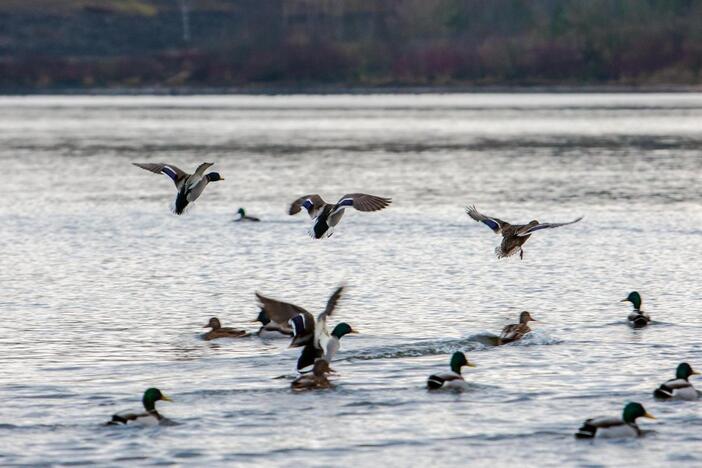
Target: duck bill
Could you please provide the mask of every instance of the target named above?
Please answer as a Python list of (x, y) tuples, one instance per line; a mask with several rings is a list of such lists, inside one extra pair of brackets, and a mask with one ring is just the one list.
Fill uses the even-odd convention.
[(466, 363), (465, 366), (474, 368), (478, 366), (477, 365), (473, 363)]
[(694, 370), (692, 370), (691, 375), (702, 375), (702, 373), (698, 371)]
[(210, 328), (209, 324), (207, 324), (202, 327), (203, 328)]
[(360, 334), (360, 332), (354, 329), (353, 329), (348, 333), (351, 334)]
[(171, 402), (173, 402), (173, 399), (171, 397), (162, 394), (161, 399), (161, 400)]
[(644, 418), (653, 419), (657, 419), (656, 417), (651, 414), (647, 412), (643, 415)]
[(628, 300), (626, 297), (625, 299), (623, 299), (619, 302), (627, 302)]

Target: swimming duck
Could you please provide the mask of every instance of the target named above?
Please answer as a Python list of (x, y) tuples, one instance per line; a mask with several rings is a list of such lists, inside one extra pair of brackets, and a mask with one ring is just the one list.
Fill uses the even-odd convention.
[(513, 225), (497, 218), (484, 215), (477, 211), (474, 205), (466, 208), (466, 213), (477, 222), (481, 222), (490, 228), (496, 234), (502, 234), (502, 241), (500, 246), (495, 248), (495, 252), (498, 258), (510, 257), (518, 252), (522, 260), (524, 252), (522, 246), (535, 231), (559, 227), (575, 223), (583, 219), (582, 216), (570, 222), (562, 223), (541, 223), (535, 219), (524, 225)]
[(241, 216), (233, 221), (238, 222), (246, 221), (250, 222), (260, 222), (260, 219), (256, 217), (250, 216), (247, 215), (244, 209), (245, 208), (239, 208), (237, 212), (237, 213)]
[[(262, 324), (256, 335), (265, 338), (293, 337), (292, 329), (287, 322), (283, 323), (277, 323), (270, 320), (264, 307), (262, 307), (256, 319), (252, 320), (252, 322), (259, 322)], [(265, 300), (270, 301), (270, 300), (256, 293), (256, 294), (260, 301)]]
[(628, 316), (627, 320), (629, 325), (634, 328), (641, 328), (647, 326), (651, 320), (649, 315), (645, 312), (640, 310), (642, 302), (641, 296), (637, 291), (633, 291), (624, 299), (620, 302), (631, 302), (633, 305), (633, 310)]
[(143, 393), (142, 403), (146, 412), (122, 412), (113, 415), (111, 420), (105, 424), (110, 425), (115, 425), (133, 423), (145, 424), (149, 425), (164, 424), (172, 422), (163, 416), (156, 410), (155, 405), (156, 401), (173, 401), (171, 398), (165, 395), (157, 388), (149, 388)]
[(518, 324), (511, 324), (504, 327), (500, 335), (498, 344), (505, 344), (519, 340), (525, 335), (531, 331), (530, 327), (528, 325), (528, 321), (538, 321), (532, 317), (528, 311), (524, 311), (520, 313)]
[(250, 335), (245, 331), (227, 327), (222, 327), (218, 318), (212, 317), (209, 321), (203, 328), (211, 328), (211, 330), (201, 336), (205, 340), (211, 340), (219, 338), (230, 338), (245, 337)]
[(432, 390), (441, 389), (464, 389), (467, 385), (461, 373), (461, 369), (463, 366), (476, 367), (475, 364), (469, 362), (463, 352), (454, 352), (450, 361), (451, 372), (446, 372), (430, 375), (427, 381), (427, 387)]
[(652, 419), (656, 419), (653, 415), (649, 414), (641, 404), (636, 402), (630, 402), (624, 408), (622, 418), (614, 417), (598, 417), (586, 420), (575, 434), (575, 437), (581, 439), (604, 438), (640, 437), (642, 432), (636, 423), (637, 418), (642, 417)]
[(331, 385), (325, 374), (332, 372), (329, 366), (329, 362), (324, 359), (317, 359), (314, 363), (312, 373), (309, 373), (298, 376), (291, 384), (291, 388), (295, 390), (322, 389), (330, 388)]
[(203, 163), (199, 165), (193, 174), (188, 174), (172, 164), (158, 163), (132, 163), (136, 166), (157, 174), (164, 174), (171, 178), (175, 185), (178, 192), (174, 203), (173, 210), (177, 215), (182, 214), (189, 203), (193, 203), (202, 193), (209, 182), (224, 180), (217, 171), (204, 174), (204, 171), (215, 163)]
[(327, 203), (317, 194), (306, 195), (294, 201), (290, 206), (289, 211), (289, 215), (294, 215), (301, 211), (302, 207), (306, 209), (310, 217), (314, 222), (313, 228), (310, 231), (310, 235), (317, 239), (332, 236), (334, 227), (340, 222), (346, 207), (351, 207), (363, 212), (369, 212), (381, 210), (388, 206), (391, 202), (391, 198), (386, 198), (360, 193), (353, 193), (342, 196), (336, 204), (331, 204)]
[(692, 384), (688, 381), (689, 377), (693, 375), (700, 375), (700, 372), (695, 371), (688, 363), (682, 363), (677, 366), (675, 378), (667, 381), (654, 391), (654, 397), (658, 399), (669, 399), (692, 400), (696, 400), (700, 398), (701, 392), (695, 389)]
[(304, 347), (297, 364), (297, 369), (300, 370), (314, 363), (315, 359), (324, 357), (330, 362), (338, 349), (340, 338), (346, 334), (355, 332), (348, 324), (342, 323), (336, 326), (333, 335), (329, 333), (327, 327), (327, 318), (331, 316), (345, 287), (340, 285), (334, 292), (328, 300), (324, 311), (318, 315), (316, 320), (308, 311), (296, 305), (267, 298), (256, 292), (262, 308), (268, 318), (277, 324), (288, 322), (292, 331), (293, 337), (290, 347)]

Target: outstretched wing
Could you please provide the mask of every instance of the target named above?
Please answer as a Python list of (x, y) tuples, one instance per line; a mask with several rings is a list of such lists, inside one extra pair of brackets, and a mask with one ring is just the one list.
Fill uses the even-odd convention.
[(178, 186), (179, 182), (189, 176), (188, 174), (177, 167), (175, 165), (163, 163), (138, 163), (134, 162), (133, 165), (144, 169), (157, 174), (164, 174), (173, 180), (176, 186)]
[(582, 216), (570, 222), (560, 223), (540, 223), (534, 226), (529, 227), (528, 225), (524, 226), (517, 234), (519, 236), (524, 236), (529, 235), (538, 230), (554, 228), (569, 225), (578, 222), (584, 218)]
[(328, 317), (331, 316), (345, 288), (344, 284), (343, 286), (339, 286), (329, 298), (324, 311), (318, 315), (317, 322), (324, 320)]
[(200, 164), (195, 171), (193, 175), (198, 176), (196, 177), (201, 177), (204, 175), (204, 171), (206, 170), (213, 165), (215, 164), (213, 163), (209, 163), (205, 162)]
[(350, 206), (360, 211), (369, 212), (381, 210), (387, 207), (392, 201), (391, 199), (362, 193), (345, 194), (337, 203), (338, 206)]
[(288, 212), (289, 215), (294, 215), (301, 211), (302, 208), (305, 208), (308, 212), (310, 218), (315, 218), (317, 213), (326, 203), (318, 194), (309, 194), (311, 195), (306, 195), (294, 201), (290, 206)]
[(313, 316), (306, 310), (296, 305), (268, 298), (257, 292), (256, 295), (260, 303), (260, 306), (271, 321), (287, 327), (289, 325), (293, 332), (293, 339), (290, 346), (295, 347), (303, 346), (309, 342), (314, 335), (315, 329), (315, 321)]
[(492, 229), (495, 234), (499, 234), (503, 227), (507, 223), (497, 218), (493, 217), (487, 216), (477, 211), (476, 206), (470, 206), (466, 208), (466, 212), (472, 219), (476, 221), (481, 222), (487, 226)]

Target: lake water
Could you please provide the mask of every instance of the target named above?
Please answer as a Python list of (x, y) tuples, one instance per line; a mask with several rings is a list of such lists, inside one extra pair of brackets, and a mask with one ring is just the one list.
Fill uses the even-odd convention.
[[(702, 403), (655, 403), (650, 394), (684, 360), (702, 369), (702, 293), (699, 270), (702, 263), (702, 94), (479, 94), (459, 95), (120, 97), (0, 97), (0, 163), (5, 173), (0, 211), (0, 348), (0, 464), (162, 464), (286, 466), (609, 465), (702, 465)], [(202, 326), (214, 315), (227, 325), (255, 329), (255, 290), (319, 312), (336, 284), (349, 284), (333, 322), (349, 321), (362, 334), (345, 337), (334, 367), (339, 373), (334, 390), (292, 394), (288, 380), (274, 377), (292, 373), (297, 355), (282, 339), (201, 340)], [(332, 238), (318, 242), (308, 237), (309, 217), (285, 215), (288, 204), (302, 194), (319, 193), (330, 202), (345, 193), (366, 192), (393, 198), (391, 207), (379, 213), (348, 212)], [(226, 181), (211, 184), (187, 214), (179, 218), (168, 211), (175, 193), (170, 180), (132, 166), (133, 161), (166, 161), (190, 171), (202, 161), (213, 161)], [(493, 254), (499, 238), (464, 214), (466, 204), (508, 221), (567, 221), (584, 214), (581, 223), (535, 234), (525, 246), (525, 257), (499, 260)], [(620, 413), (626, 401), (640, 401), (659, 419), (639, 421), (650, 433), (642, 439), (591, 443), (574, 440), (573, 434), (586, 417)], [(100, 426), (116, 411), (139, 407), (143, 390), (155, 385), (175, 399), (157, 406), (179, 426), (150, 428)], [(463, 371), (471, 390), (462, 394), (425, 391), (427, 375), (447, 369), (451, 351), (463, 350), (479, 367)], [(539, 320), (525, 341), (497, 348), (480, 345), (475, 336), (513, 323), (523, 309)], [(634, 331), (624, 323), (631, 305), (618, 301), (637, 289), (656, 324)], [(264, 221), (253, 225), (231, 222), (240, 205)]]

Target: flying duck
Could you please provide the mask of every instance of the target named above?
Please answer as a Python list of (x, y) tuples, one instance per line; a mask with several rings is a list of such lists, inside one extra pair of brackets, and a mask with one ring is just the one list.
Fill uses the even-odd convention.
[(143, 393), (142, 403), (146, 412), (122, 412), (113, 415), (111, 420), (106, 423), (108, 425), (115, 425), (132, 423), (136, 423), (148, 425), (166, 424), (172, 421), (164, 417), (156, 410), (155, 405), (156, 401), (173, 401), (171, 398), (165, 395), (157, 388), (149, 388)]
[(291, 388), (294, 390), (323, 389), (330, 388), (331, 385), (325, 374), (332, 372), (329, 366), (329, 362), (324, 359), (317, 359), (314, 363), (312, 372), (298, 376), (291, 384)]
[(639, 292), (633, 291), (624, 299), (620, 302), (631, 302), (633, 306), (633, 311), (627, 316), (628, 324), (634, 328), (641, 328), (647, 326), (651, 320), (649, 315), (645, 311), (640, 310), (642, 302)]
[(324, 310), (315, 320), (311, 313), (296, 305), (268, 298), (256, 292), (261, 305), (262, 310), (270, 321), (278, 324), (289, 323), (293, 336), (290, 347), (304, 347), (297, 363), (297, 369), (301, 370), (313, 364), (317, 358), (323, 358), (330, 362), (340, 347), (340, 338), (347, 334), (355, 332), (347, 323), (339, 323), (330, 334), (327, 328), (327, 318), (331, 316), (345, 287), (339, 286), (330, 297)]
[(522, 246), (535, 231), (563, 226), (575, 223), (581, 220), (582, 216), (570, 222), (562, 223), (541, 223), (536, 220), (531, 221), (525, 225), (513, 225), (497, 218), (484, 215), (477, 211), (474, 205), (466, 208), (466, 213), (474, 220), (483, 223), (491, 229), (496, 234), (502, 234), (502, 241), (500, 246), (494, 249), (498, 258), (509, 257), (519, 252), (520, 259), (523, 259), (524, 252)]
[[(292, 337), (293, 335), (292, 329), (287, 322), (277, 323), (269, 319), (269, 318), (263, 305), (256, 319), (252, 320), (252, 322), (259, 322), (262, 324), (256, 335), (265, 338), (269, 338)], [(262, 296), (258, 293), (255, 294), (262, 303), (264, 300), (271, 301), (271, 300)], [(274, 306), (276, 305), (270, 303), (268, 307)]]
[(193, 174), (188, 174), (172, 164), (158, 163), (136, 163), (135, 161), (134, 165), (157, 174), (164, 174), (171, 178), (175, 185), (178, 192), (173, 206), (173, 210), (177, 215), (181, 215), (184, 211), (188, 204), (194, 202), (202, 193), (209, 182), (224, 180), (218, 172), (203, 173), (215, 163), (203, 163), (199, 165)]
[(691, 366), (687, 363), (682, 363), (677, 366), (675, 378), (669, 380), (664, 383), (657, 389), (653, 393), (654, 397), (658, 399), (666, 399), (695, 400), (699, 399), (702, 393), (695, 389), (692, 384), (688, 381), (689, 377), (693, 375), (700, 375), (700, 372), (693, 370)]
[(381, 210), (385, 208), (391, 203), (391, 199), (360, 193), (353, 193), (342, 196), (336, 204), (331, 204), (327, 203), (317, 194), (306, 195), (294, 201), (290, 206), (288, 213), (294, 215), (300, 212), (302, 208), (306, 209), (311, 219), (314, 219), (314, 224), (309, 234), (316, 239), (320, 239), (324, 237), (330, 237), (333, 233), (334, 228), (340, 221), (344, 213), (346, 207), (351, 207), (363, 212), (369, 212)]
[(214, 317), (209, 319), (209, 322), (202, 328), (211, 328), (211, 330), (201, 336), (205, 340), (211, 340), (219, 338), (230, 338), (245, 337), (250, 335), (245, 331), (226, 327), (222, 327), (218, 318)]
[(532, 317), (528, 311), (524, 311), (520, 313), (518, 324), (511, 324), (504, 327), (499, 337), (498, 344), (505, 344), (519, 340), (525, 335), (531, 331), (530, 327), (528, 325), (528, 321), (538, 321)]
[(430, 375), (427, 381), (427, 386), (429, 390), (446, 389), (450, 389), (461, 390), (466, 388), (467, 384), (461, 374), (461, 369), (463, 366), (476, 367), (475, 364), (469, 362), (463, 352), (455, 352), (452, 356), (450, 362), (451, 371)]
[(624, 408), (622, 417), (598, 417), (586, 420), (575, 434), (575, 437), (579, 439), (608, 438), (638, 437), (642, 435), (642, 432), (636, 423), (637, 418), (642, 417), (652, 419), (657, 419), (647, 412), (641, 403), (632, 402), (627, 404)]
[(250, 216), (247, 215), (245, 210), (243, 209), (245, 208), (239, 208), (237, 212), (240, 216), (233, 221), (238, 222), (260, 222), (260, 219), (256, 217)]

